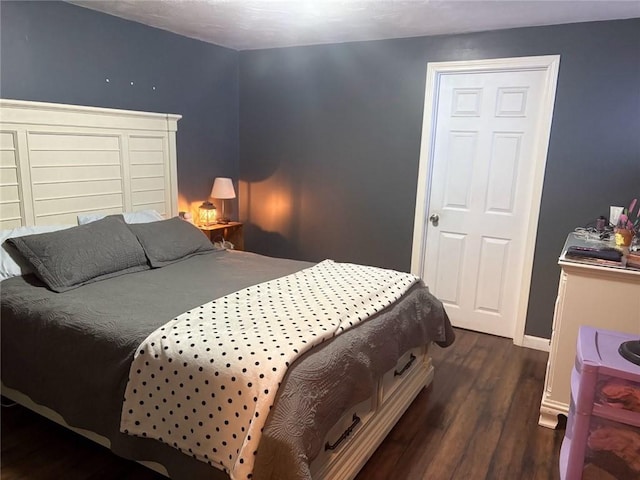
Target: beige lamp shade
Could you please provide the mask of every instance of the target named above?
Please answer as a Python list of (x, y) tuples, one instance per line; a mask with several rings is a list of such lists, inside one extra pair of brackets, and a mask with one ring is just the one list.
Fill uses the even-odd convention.
[(210, 195), (213, 198), (222, 200), (222, 217), (217, 219), (218, 223), (227, 224), (231, 221), (225, 213), (225, 200), (236, 198), (233, 182), (231, 178), (223, 177), (216, 177)]
[(231, 199), (236, 198), (236, 196), (232, 180), (231, 178), (221, 177), (217, 177), (214, 181), (210, 197), (218, 199)]

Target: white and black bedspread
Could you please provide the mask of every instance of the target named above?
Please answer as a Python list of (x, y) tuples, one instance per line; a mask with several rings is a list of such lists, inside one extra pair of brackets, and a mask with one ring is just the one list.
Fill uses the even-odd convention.
[(327, 261), (293, 274), (247, 288), (187, 311), (151, 334), (138, 349), (131, 367), (123, 408), (121, 430), (127, 433), (155, 438), (195, 457), (229, 471), (232, 479), (250, 479), (263, 429), (286, 370), (301, 354), (367, 319), (399, 299), (419, 279), (411, 274), (386, 269)]
[[(119, 431), (123, 397), (133, 357), (141, 342), (154, 330), (193, 307), (253, 285), (291, 274), (309, 267), (310, 263), (271, 258), (240, 252), (216, 252), (180, 261), (160, 269), (134, 273), (84, 286), (64, 293), (53, 293), (31, 276), (17, 277), (1, 283), (1, 366), (3, 384), (27, 394), (33, 400), (58, 412), (70, 425), (91, 430), (108, 438), (113, 451), (128, 458), (161, 462), (173, 479), (208, 480), (229, 479), (227, 474), (156, 440), (123, 434)], [(327, 431), (345, 410), (366, 398), (380, 375), (390, 369), (404, 351), (434, 341), (446, 346), (453, 341), (453, 332), (441, 305), (419, 281), (412, 286), (402, 298), (357, 327), (330, 339), (301, 355), (287, 371), (278, 390), (273, 408), (267, 418), (254, 468), (254, 478), (310, 479), (309, 464), (321, 449)]]

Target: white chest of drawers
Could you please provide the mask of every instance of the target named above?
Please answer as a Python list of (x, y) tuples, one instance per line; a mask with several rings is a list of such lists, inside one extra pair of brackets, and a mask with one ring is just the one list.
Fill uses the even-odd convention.
[(567, 415), (569, 411), (571, 388), (571, 374), (576, 354), (576, 346), (579, 326), (584, 325), (631, 334), (640, 334), (640, 271), (607, 267), (591, 264), (568, 261), (563, 254), (569, 245), (581, 245), (580, 239), (570, 234), (560, 259), (561, 273), (553, 323), (550, 352), (540, 410), (539, 424), (553, 429), (557, 426), (559, 414)]

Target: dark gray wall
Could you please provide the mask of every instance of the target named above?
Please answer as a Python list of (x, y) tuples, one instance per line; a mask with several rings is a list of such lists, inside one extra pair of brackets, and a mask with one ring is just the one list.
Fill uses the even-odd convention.
[(215, 175), (238, 177), (238, 55), (236, 51), (194, 40), (62, 2), (2, 2), (0, 6), (0, 96), (4, 98), (84, 105), (179, 114), (184, 115), (178, 125), (177, 143), (179, 192), (188, 203), (208, 198)]
[(540, 215), (526, 333), (549, 338), (559, 273), (556, 261), (568, 232), (608, 212), (609, 204), (624, 205), (640, 193), (640, 19), (519, 29), (472, 34), (240, 52), (240, 177), (243, 188), (240, 211), (247, 228), (246, 247), (264, 254), (314, 260), (330, 258), (408, 270), (410, 263), (426, 69), (427, 62), (554, 54), (562, 56)]
[(183, 114), (177, 137), (179, 190), (187, 202), (206, 199), (214, 176), (240, 177), (241, 212), (246, 224), (247, 248), (266, 254), (314, 260), (331, 258), (409, 270), (426, 67), (427, 62), (561, 53), (561, 66), (537, 241), (526, 334), (549, 337), (558, 273), (556, 261), (567, 231), (606, 213), (609, 204), (624, 204), (640, 191), (640, 19), (471, 34), (245, 52), (236, 52), (60, 2), (0, 2), (0, 97)]

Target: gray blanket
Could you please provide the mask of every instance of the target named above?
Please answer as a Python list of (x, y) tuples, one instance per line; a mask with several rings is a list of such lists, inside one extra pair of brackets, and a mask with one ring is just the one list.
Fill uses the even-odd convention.
[[(160, 269), (134, 273), (84, 286), (64, 293), (52, 293), (31, 276), (9, 279), (0, 284), (1, 306), (1, 373), (3, 383), (28, 395), (36, 402), (47, 406), (60, 413), (70, 425), (94, 431), (110, 439), (113, 451), (129, 459), (162, 461), (173, 478), (228, 479), (224, 473), (153, 440), (126, 436), (119, 432), (120, 411), (130, 363), (136, 348), (147, 335), (170, 319), (191, 308), (250, 285), (286, 275), (307, 267), (309, 263), (265, 257), (246, 253), (221, 251), (185, 260)], [(265, 429), (257, 460), (254, 478), (309, 478), (308, 463), (317, 455), (323, 438), (331, 425), (346, 409), (365, 398), (378, 375), (392, 367), (398, 357), (409, 348), (434, 340), (446, 345), (454, 339), (451, 328), (440, 303), (420, 284), (412, 288), (403, 300), (361, 325), (301, 357), (289, 371), (279, 391), (279, 397)], [(304, 431), (299, 430), (301, 415), (308, 419)]]

